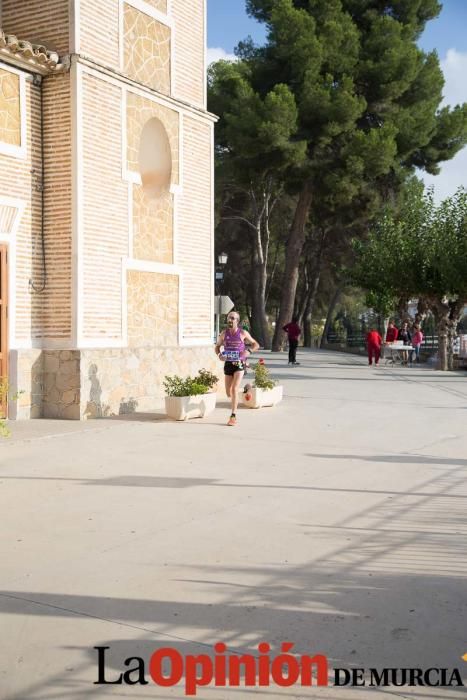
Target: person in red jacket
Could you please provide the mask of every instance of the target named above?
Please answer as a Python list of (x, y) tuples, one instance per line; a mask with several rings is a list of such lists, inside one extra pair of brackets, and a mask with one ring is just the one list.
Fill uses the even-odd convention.
[(389, 322), (386, 335), (386, 341), (387, 343), (391, 343), (395, 342), (398, 338), (398, 330), (394, 323), (395, 322), (392, 318)]
[(298, 323), (297, 317), (293, 317), (292, 321), (286, 324), (282, 329), (287, 333), (289, 346), (289, 355), (288, 364), (295, 366), (301, 364), (296, 361), (296, 353), (301, 333), (301, 329)]
[(369, 365), (372, 365), (374, 356), (376, 366), (378, 365), (381, 353), (382, 338), (378, 331), (374, 328), (371, 328), (367, 335), (367, 346)]

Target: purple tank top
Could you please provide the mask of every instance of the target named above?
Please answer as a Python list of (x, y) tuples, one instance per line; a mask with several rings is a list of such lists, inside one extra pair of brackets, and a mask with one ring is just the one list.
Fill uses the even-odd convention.
[(228, 329), (225, 330), (224, 337), (224, 350), (223, 355), (227, 357), (228, 360), (234, 361), (243, 360), (246, 354), (245, 349), (245, 344), (241, 336), (243, 330), (239, 327), (236, 331), (232, 332)]

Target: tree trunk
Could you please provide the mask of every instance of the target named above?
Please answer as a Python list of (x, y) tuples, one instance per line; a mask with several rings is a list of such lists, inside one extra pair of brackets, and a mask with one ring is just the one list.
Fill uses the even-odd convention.
[(323, 256), (327, 231), (321, 230), (318, 249), (313, 268), (308, 280), (308, 292), (304, 316), (304, 345), (311, 348), (313, 344), (312, 333), (312, 315), (318, 291), (321, 274)]
[(448, 367), (448, 331), (450, 311), (449, 303), (445, 300), (434, 299), (432, 302), (432, 309), (434, 313), (437, 325), (438, 341), (438, 354), (437, 369), (441, 371), (447, 371)]
[(324, 330), (321, 339), (320, 347), (323, 348), (327, 341), (327, 337), (332, 320), (333, 313), (341, 295), (342, 291), (342, 287), (338, 286), (333, 296), (330, 304), (328, 310)]
[(262, 262), (256, 258), (253, 265), (252, 296), (252, 334), (262, 347), (269, 348), (271, 343), (266, 311), (266, 303), (267, 265), (266, 260)]
[(273, 340), (272, 350), (277, 351), (281, 348), (284, 336), (283, 326), (290, 321), (293, 314), (298, 277), (300, 259), (305, 240), (306, 230), (306, 225), (312, 200), (312, 190), (310, 182), (306, 182), (299, 197), (286, 249), (285, 269), (284, 274), (280, 307)]
[(438, 334), (438, 358), (437, 369), (441, 371), (453, 370), (453, 345), (459, 320), (465, 303), (464, 298), (449, 302), (445, 300), (434, 300), (432, 307), (436, 317)]
[(415, 323), (422, 324), (425, 319), (430, 308), (429, 300), (423, 297), (419, 297), (417, 305), (417, 312), (415, 316)]
[(307, 263), (306, 260), (302, 266), (300, 274), (300, 278), (303, 278), (303, 282), (299, 300), (297, 304), (297, 308), (295, 314), (294, 314), (297, 318), (298, 325), (302, 326), (306, 310), (309, 293), (309, 282), (307, 268)]
[(400, 298), (397, 303), (397, 310), (401, 320), (401, 322), (404, 322), (408, 316), (408, 299), (404, 298)]
[(448, 369), (452, 371), (454, 368), (454, 344), (457, 334), (458, 325), (462, 316), (462, 312), (465, 304), (465, 299), (458, 299), (458, 300), (450, 303), (450, 311), (448, 328), (447, 347), (447, 359)]
[(448, 320), (446, 316), (442, 316), (438, 324), (438, 358), (437, 369), (441, 371), (447, 371), (448, 367), (448, 353), (447, 349), (448, 343)]
[(312, 331), (312, 318), (314, 306), (316, 299), (320, 281), (321, 271), (322, 270), (318, 269), (311, 283), (304, 315), (304, 346), (311, 348), (313, 344)]

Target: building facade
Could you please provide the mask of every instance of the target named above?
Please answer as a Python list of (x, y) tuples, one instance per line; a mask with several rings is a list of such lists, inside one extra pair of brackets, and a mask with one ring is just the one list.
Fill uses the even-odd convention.
[(154, 409), (163, 396), (162, 380), (166, 374), (191, 374), (203, 367), (215, 369), (212, 349), (213, 289), (213, 143), (214, 117), (207, 112), (205, 70), (206, 0), (13, 0), (0, 0), (0, 196), (1, 328), (0, 375), (8, 376), (10, 388), (24, 393), (8, 407), (10, 417), (59, 417), (75, 419)]

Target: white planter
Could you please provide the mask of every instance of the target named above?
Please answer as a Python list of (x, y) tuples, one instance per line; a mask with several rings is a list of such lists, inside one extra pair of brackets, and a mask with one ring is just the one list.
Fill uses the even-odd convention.
[(270, 406), (274, 406), (282, 400), (283, 396), (283, 386), (279, 385), (271, 389), (267, 389), (251, 388), (247, 393), (243, 394), (243, 401), (246, 406), (250, 408), (258, 408)]
[(165, 397), (165, 406), (168, 417), (179, 421), (208, 416), (216, 408), (216, 393), (207, 393), (202, 395), (181, 397)]

